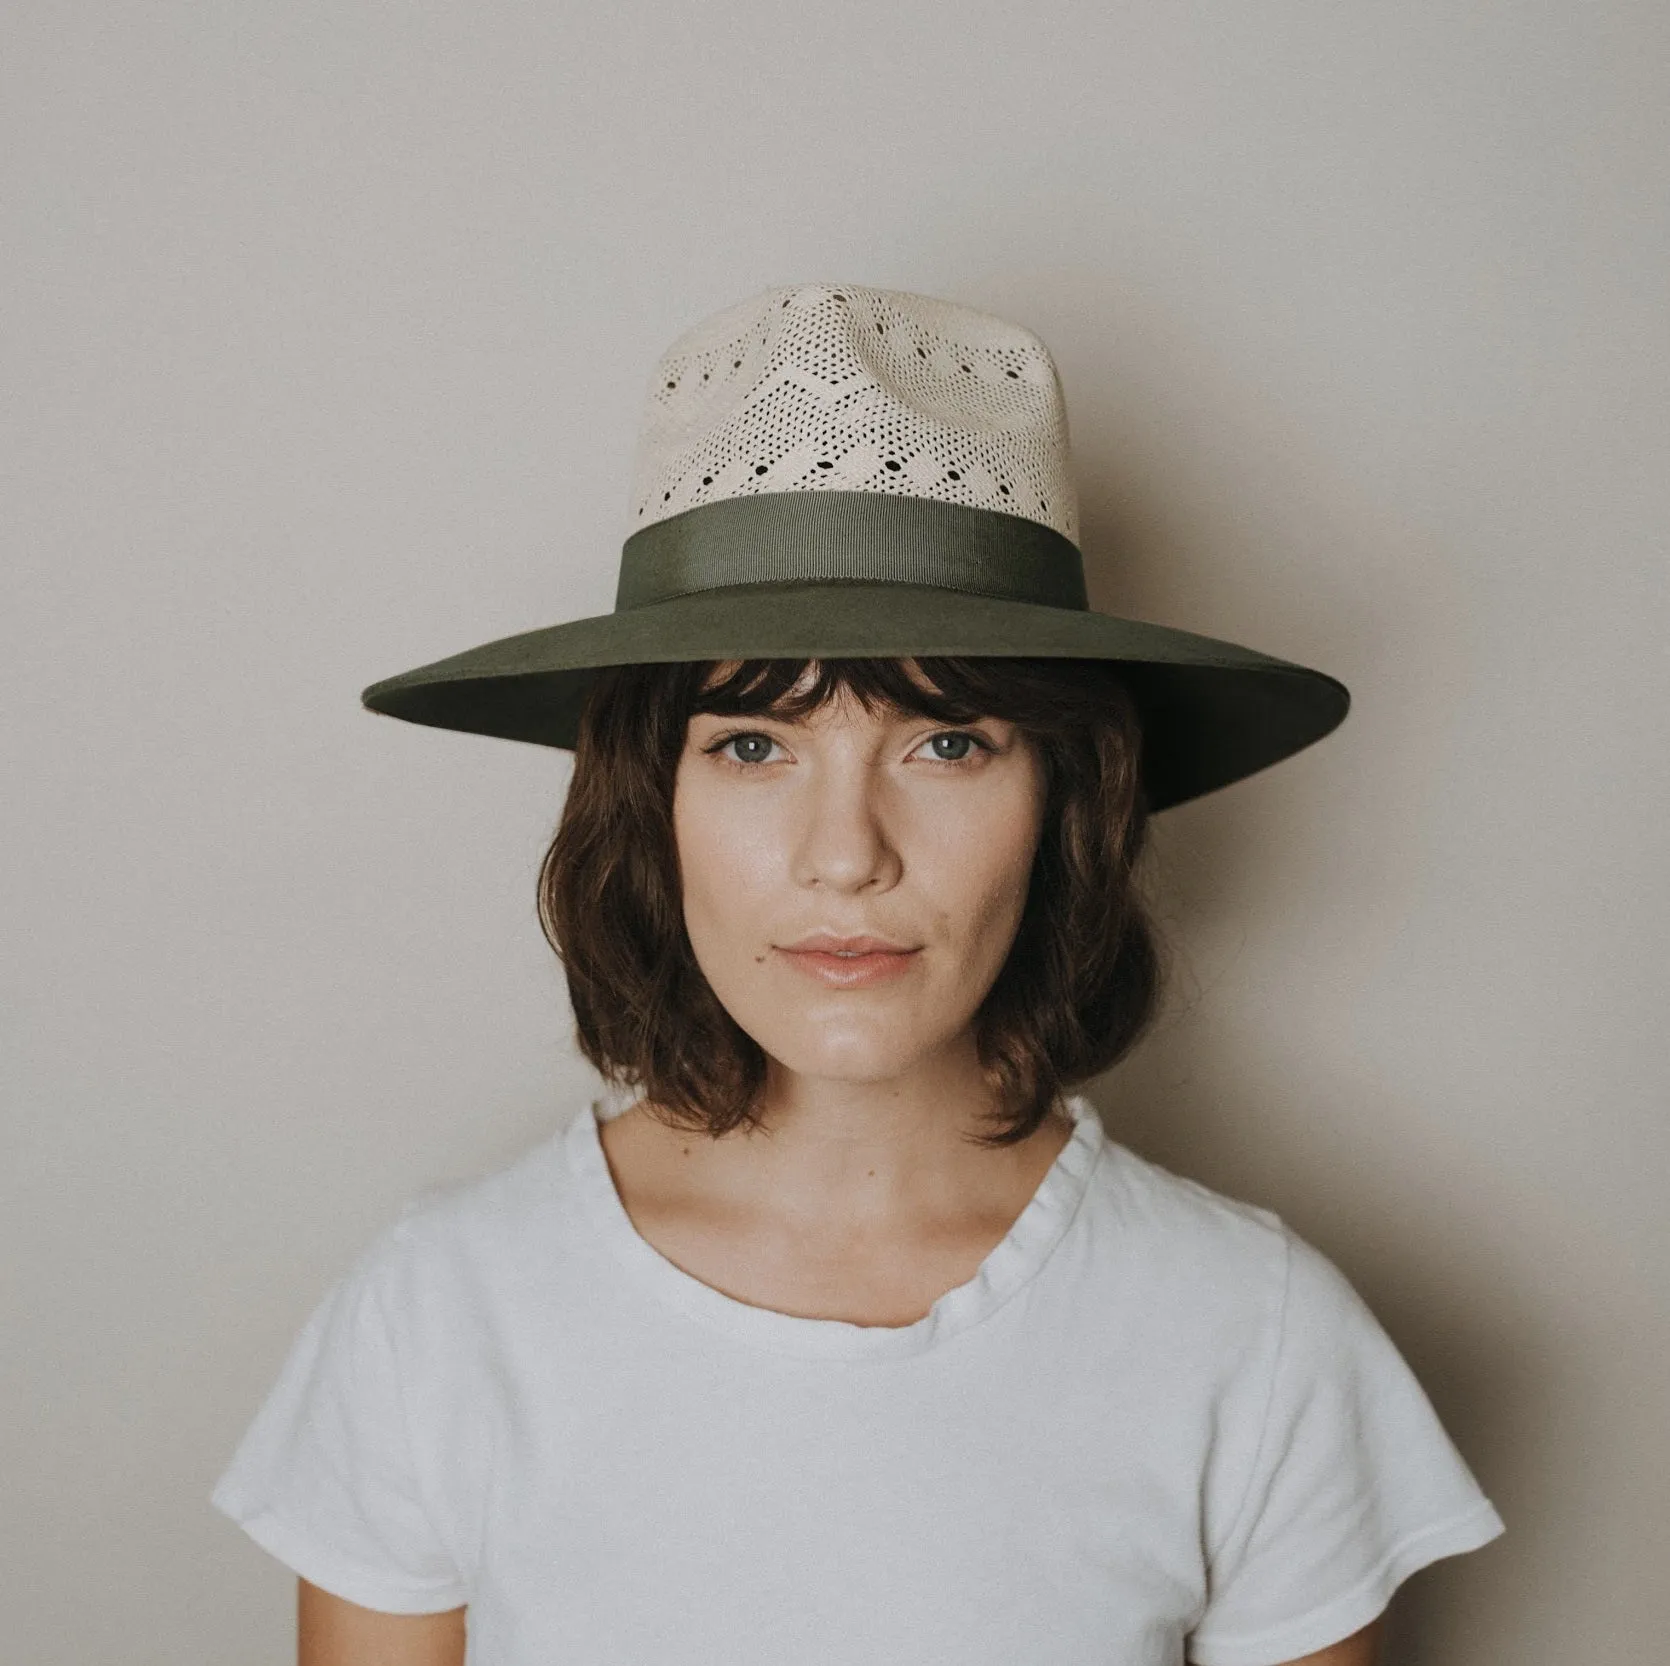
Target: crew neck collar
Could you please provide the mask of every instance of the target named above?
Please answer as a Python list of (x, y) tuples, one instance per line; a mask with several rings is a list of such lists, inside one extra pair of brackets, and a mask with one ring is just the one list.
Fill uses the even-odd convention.
[(741, 1302), (683, 1271), (641, 1236), (627, 1212), (610, 1172), (599, 1132), (606, 1101), (594, 1098), (584, 1106), (561, 1137), (568, 1166), (595, 1231), (641, 1289), (709, 1328), (764, 1350), (806, 1358), (843, 1359), (898, 1358), (931, 1350), (987, 1318), (1041, 1271), (1067, 1230), (1082, 1201), (1107, 1139), (1096, 1110), (1076, 1093), (1063, 1101), (1075, 1127), (1019, 1216), (969, 1280), (939, 1296), (927, 1314), (905, 1326), (865, 1325), (843, 1320), (804, 1317)]

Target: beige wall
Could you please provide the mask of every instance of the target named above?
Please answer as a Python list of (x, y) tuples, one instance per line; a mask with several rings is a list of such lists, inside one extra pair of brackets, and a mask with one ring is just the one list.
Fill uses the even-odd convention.
[(205, 1502), (308, 1307), (409, 1194), (501, 1162), (570, 1114), (592, 1082), (569, 1052), (561, 980), (532, 915), (532, 875), (564, 790), (564, 755), (375, 719), (356, 705), (363, 683), (480, 640), (611, 606), (639, 393), (655, 353), (694, 319), (770, 283), (831, 277), (939, 293), (1031, 323), (1057, 353), (1071, 405), (1095, 601), (1324, 666), (1355, 692), (1346, 727), (1304, 756), (1160, 819), (1154, 877), (1184, 965), (1172, 1014), (1129, 1067), (1092, 1090), (1116, 1136), (1220, 1189), (1275, 1207), (1345, 1268), (1406, 1352), (1509, 1527), (1493, 1546), (1417, 1574), (1396, 1598), (1393, 1666), (1657, 1659), (1665, 1643), (1670, 1446), (1665, 1172), (1667, 305), (1670, 14), (1660, 5), (1114, 5), (570, 6), (62, 4), (11, 7), (4, 26), (4, 643), (4, 1385), (0, 1501), (8, 1658), (38, 1666), (290, 1660), (293, 1580)]

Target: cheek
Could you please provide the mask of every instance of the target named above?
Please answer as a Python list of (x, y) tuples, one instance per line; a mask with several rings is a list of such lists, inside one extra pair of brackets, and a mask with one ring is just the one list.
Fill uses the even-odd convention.
[(742, 814), (738, 795), (704, 794), (699, 787), (680, 787), (674, 794), (673, 825), (686, 923), (696, 946), (707, 940), (722, 946), (724, 938), (751, 939), (750, 922), (770, 888), (770, 875), (780, 861), (779, 841), (758, 813)]
[(960, 851), (950, 851), (943, 871), (945, 888), (941, 894), (971, 949), (979, 948), (1000, 959), (1006, 953), (1024, 907), (1028, 889), (1032, 850), (1031, 844), (1020, 841), (995, 847), (989, 838)]
[(953, 914), (961, 916), (971, 936), (1013, 930), (1024, 906), (1039, 834), (1038, 808), (1034, 800), (1017, 793), (994, 802), (979, 814), (938, 823), (932, 831), (931, 843), (935, 893)]

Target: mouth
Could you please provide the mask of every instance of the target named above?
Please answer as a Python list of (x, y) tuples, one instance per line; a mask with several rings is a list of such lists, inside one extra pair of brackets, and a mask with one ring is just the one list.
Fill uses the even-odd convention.
[(875, 936), (861, 936), (843, 937), (820, 931), (790, 944), (777, 946), (786, 952), (795, 953), (817, 952), (847, 957), (857, 957), (870, 954), (915, 952), (915, 946)]
[(904, 975), (916, 964), (917, 949), (890, 947), (882, 949), (839, 949), (790, 947), (778, 949), (790, 966), (829, 987), (852, 988), (870, 985)]

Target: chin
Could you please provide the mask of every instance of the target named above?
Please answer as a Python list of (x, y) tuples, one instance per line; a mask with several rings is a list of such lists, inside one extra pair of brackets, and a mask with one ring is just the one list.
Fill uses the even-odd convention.
[(761, 1035), (755, 1035), (761, 1046), (782, 1069), (804, 1077), (856, 1082), (887, 1081), (908, 1073), (926, 1053), (917, 1037), (907, 1046), (896, 1038), (857, 1034), (832, 1039), (826, 1033), (815, 1038)]

